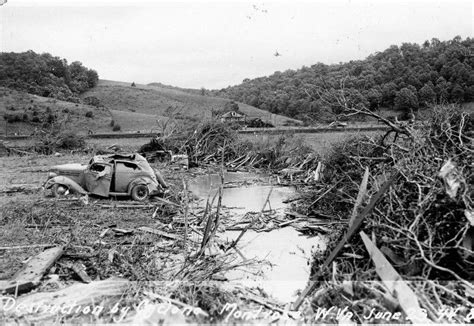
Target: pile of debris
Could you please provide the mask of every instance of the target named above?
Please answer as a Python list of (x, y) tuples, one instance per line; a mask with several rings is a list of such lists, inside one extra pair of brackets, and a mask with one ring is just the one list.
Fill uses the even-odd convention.
[(288, 176), (301, 175), (300, 179), (306, 179), (312, 175), (316, 169), (320, 160), (310, 147), (305, 145), (301, 139), (293, 135), (284, 135), (275, 139), (243, 140), (239, 139), (237, 132), (226, 124), (213, 121), (201, 124), (186, 135), (175, 135), (171, 137), (154, 139), (140, 148), (139, 152), (148, 158), (161, 155), (171, 155), (169, 153), (179, 153), (188, 155), (190, 167), (206, 165), (223, 166), (229, 171), (246, 171), (250, 169), (256, 169), (281, 170), (282, 176)]
[[(295, 209), (309, 217), (329, 216), (334, 221), (346, 222), (335, 225), (329, 236), (328, 253), (314, 257), (311, 282), (295, 304), (296, 308), (306, 302), (306, 322), (318, 322), (320, 308), (347, 307), (354, 314), (349, 319), (360, 323), (375, 322), (466, 322), (474, 303), (473, 268), (474, 261), (473, 246), (474, 215), (472, 185), (474, 180), (473, 161), (473, 119), (454, 107), (440, 107), (434, 112), (429, 129), (416, 130), (385, 143), (387, 136), (378, 141), (367, 139), (357, 139), (338, 146), (328, 158), (322, 183), (312, 186), (295, 204)], [(449, 321), (445, 313), (446, 308), (459, 308)], [(331, 312), (325, 321), (341, 321), (341, 316)], [(399, 311), (398, 320), (390, 320)], [(381, 279), (382, 283), (368, 282)]]
[[(256, 263), (237, 258), (236, 241), (232, 243), (223, 242), (215, 236), (222, 225), (222, 187), (214, 199), (200, 215), (189, 209), (191, 199), (184, 181), (182, 187), (172, 188), (165, 198), (157, 198), (149, 203), (96, 201), (87, 203), (74, 199), (55, 200), (13, 201), (3, 207), (1, 222), (5, 227), (0, 231), (0, 263), (8, 268), (0, 274), (0, 293), (4, 294), (10, 308), (0, 308), (1, 320), (43, 323), (55, 322), (107, 323), (124, 321), (130, 323), (183, 322), (213, 322), (227, 318), (230, 312), (221, 309), (230, 305), (257, 310), (260, 305), (281, 311), (282, 309), (250, 288), (237, 288), (227, 289), (221, 285), (226, 271)], [(163, 314), (164, 306), (176, 310), (176, 314)], [(256, 220), (263, 219), (263, 215), (257, 215)]]

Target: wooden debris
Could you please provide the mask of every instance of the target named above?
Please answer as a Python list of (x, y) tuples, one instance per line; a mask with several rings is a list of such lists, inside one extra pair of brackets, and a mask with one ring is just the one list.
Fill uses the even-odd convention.
[(133, 234), (134, 231), (133, 230), (129, 230), (118, 228), (112, 228), (111, 230), (115, 232), (117, 236), (118, 235), (129, 235)]
[(286, 311), (275, 304), (268, 301), (266, 301), (261, 298), (259, 298), (249, 293), (245, 293), (245, 295), (242, 295), (241, 298), (246, 300), (250, 300), (255, 302), (271, 310), (279, 312), (282, 314), (285, 314), (289, 312), (287, 311)]
[(280, 228), (291, 224), (296, 222), (303, 221), (305, 220), (302, 218), (298, 218), (293, 220), (292, 220), (281, 223), (278, 225)]
[(146, 205), (140, 204), (142, 205), (136, 204), (116, 204), (114, 205), (102, 204), (97, 206), (104, 208), (125, 208), (125, 209), (129, 208), (144, 209), (148, 208), (152, 208), (155, 206), (153, 205)]
[(113, 263), (114, 258), (116, 254), (118, 254), (116, 250), (113, 248), (108, 251), (108, 261), (111, 263)]
[(281, 201), (283, 202), (281, 203), (287, 204), (292, 202), (297, 201), (302, 199), (302, 196), (293, 196), (295, 197), (291, 197)]
[(375, 265), (377, 273), (390, 292), (398, 301), (403, 311), (406, 313), (409, 320), (416, 324), (426, 324), (431, 323), (425, 316), (420, 306), (416, 295), (380, 251), (368, 237), (365, 233), (361, 231), (360, 235), (371, 258)]
[[(116, 302), (111, 302), (105, 305), (107, 298), (122, 296), (129, 287), (129, 282), (123, 279), (115, 278), (102, 281), (93, 281), (87, 284), (77, 283), (69, 287), (53, 292), (39, 292), (23, 296), (16, 299), (17, 306), (21, 305), (25, 307), (36, 307), (40, 301), (44, 307), (60, 307), (64, 305), (87, 306), (93, 306), (100, 305), (106, 307), (110, 310)], [(27, 318), (28, 323), (37, 323), (41, 321), (43, 325), (47, 321), (52, 323), (57, 317), (57, 311), (50, 309), (40, 309), (36, 311), (31, 309), (12, 309), (6, 312), (6, 318)]]
[(285, 212), (286, 215), (300, 219), (304, 219), (308, 218), (307, 216), (291, 210)]
[(108, 232), (110, 229), (109, 230), (108, 228), (104, 230), (100, 233), (99, 238), (103, 238)]
[(295, 227), (298, 231), (302, 232), (307, 231), (315, 231), (323, 234), (327, 234), (331, 232), (331, 229), (327, 227), (325, 227), (321, 225), (312, 225), (308, 223), (305, 223), (305, 225), (297, 227)]
[(0, 193), (7, 193), (5, 194), (13, 193), (20, 193), (18, 192), (27, 193), (32, 193), (41, 190), (41, 189), (42, 188), (35, 184), (13, 184), (1, 189), (0, 188)]
[(184, 179), (182, 179), (184, 196), (185, 196), (184, 216), (185, 224), (184, 244), (184, 248), (185, 254), (186, 256), (188, 253), (187, 243), (188, 235), (188, 217), (189, 201), (187, 188), (187, 184)]
[(92, 279), (87, 275), (86, 270), (84, 265), (77, 262), (75, 262), (71, 267), (72, 269), (79, 277), (84, 283), (88, 283), (92, 282)]
[(25, 249), (43, 247), (53, 247), (56, 245), (54, 244), (38, 244), (34, 245), (26, 245), (16, 246), (4, 247), (0, 247), (0, 250), (14, 250)]
[(163, 198), (157, 197), (153, 197), (153, 200), (156, 201), (160, 202), (164, 204), (173, 206), (178, 207), (182, 207), (178, 204)]
[(203, 311), (201, 308), (192, 306), (190, 305), (177, 300), (150, 292), (144, 290), (144, 294), (151, 298), (158, 299), (164, 302), (172, 303), (173, 304), (177, 306), (179, 306), (187, 310), (192, 311), (193, 311), (193, 313), (205, 316), (208, 316), (207, 312)]
[(164, 237), (176, 240), (182, 240), (182, 237), (179, 236), (175, 234), (168, 233), (164, 231), (159, 230), (148, 227), (139, 227), (137, 230), (139, 231), (146, 232), (162, 236), (163, 237)]
[(263, 206), (260, 213), (254, 217), (254, 218), (241, 232), (237, 238), (237, 239), (232, 242), (226, 250), (227, 251), (232, 248), (235, 247), (240, 240), (249, 228), (254, 225), (254, 224), (259, 218), (262, 214), (265, 209), (265, 208), (269, 203), (269, 199), (273, 190), (273, 187), (270, 189)]
[(357, 259), (361, 259), (365, 258), (363, 256), (352, 253), (343, 253), (342, 255), (346, 257)]
[(54, 247), (46, 250), (31, 259), (8, 281), (0, 281), (0, 292), (15, 293), (24, 292), (30, 290), (39, 285), (41, 278), (63, 253), (63, 247)]
[[(369, 203), (359, 215), (355, 219), (352, 225), (342, 239), (326, 259), (320, 269), (322, 271), (329, 267), (334, 259), (340, 254), (345, 245), (359, 229), (365, 217), (370, 214), (385, 192), (389, 189), (391, 185), (399, 176), (399, 172), (398, 171), (393, 174), (393, 176), (382, 185), (379, 190), (371, 199)], [(303, 302), (304, 298), (312, 292), (315, 288), (318, 282), (316, 282), (319, 278), (321, 274), (317, 273), (310, 281), (310, 283), (304, 290), (300, 296), (293, 305), (293, 309), (297, 310)]]
[(308, 206), (311, 207), (313, 206), (320, 200), (328, 193), (334, 188), (342, 181), (340, 179), (339, 181), (335, 183), (335, 184), (330, 187), (322, 194), (315, 200)]
[(351, 227), (354, 222), (354, 220), (356, 217), (362, 204), (363, 203), (367, 193), (367, 186), (369, 174), (369, 169), (367, 166), (360, 186), (359, 189), (356, 201), (354, 205), (352, 213), (349, 222), (349, 227)]
[(380, 251), (391, 260), (393, 264), (398, 265), (402, 265), (405, 263), (402, 258), (395, 254), (392, 249), (389, 248), (385, 246), (384, 245), (381, 249), (380, 247)]

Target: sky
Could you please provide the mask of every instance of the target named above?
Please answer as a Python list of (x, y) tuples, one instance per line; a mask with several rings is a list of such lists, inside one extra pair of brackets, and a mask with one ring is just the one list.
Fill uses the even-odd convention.
[(155, 82), (182, 87), (216, 89), (238, 84), (244, 79), (270, 75), (274, 72), (310, 66), (319, 62), (329, 64), (362, 59), (393, 44), (401, 45), (404, 41), (420, 43), (433, 38), (447, 40), (459, 35), (463, 38), (473, 37), (473, 1), (459, 0), (437, 0), (387, 1), (383, 0), (281, 1), (212, 1), (80, 0), (9, 0), (0, 9), (0, 52), (20, 52), (30, 50), (40, 53), (47, 52), (66, 59), (70, 62), (79, 61), (98, 72), (101, 79), (115, 80), (143, 84)]

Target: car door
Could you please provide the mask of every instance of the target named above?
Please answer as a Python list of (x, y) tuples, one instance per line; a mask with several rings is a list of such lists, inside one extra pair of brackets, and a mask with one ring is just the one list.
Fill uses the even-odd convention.
[(89, 165), (84, 174), (86, 186), (87, 190), (91, 193), (100, 196), (107, 197), (109, 196), (110, 188), (112, 177), (113, 170), (111, 164), (103, 162), (96, 162)]
[(137, 164), (130, 162), (120, 161), (116, 161), (115, 166), (115, 192), (127, 193), (130, 183), (138, 176), (139, 176), (141, 171)]

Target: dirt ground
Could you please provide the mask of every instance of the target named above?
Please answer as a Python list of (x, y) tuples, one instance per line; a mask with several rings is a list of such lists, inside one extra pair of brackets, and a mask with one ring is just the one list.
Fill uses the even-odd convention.
[[(150, 291), (178, 301), (174, 304), (203, 310), (202, 315), (157, 316), (167, 320), (213, 322), (227, 318), (228, 313), (217, 310), (231, 303), (253, 310), (261, 307), (248, 297), (265, 298), (257, 291), (250, 289), (227, 289), (223, 282), (225, 271), (241, 265), (234, 251), (224, 252), (210, 248), (209, 253), (201, 257), (193, 257), (199, 247), (204, 226), (198, 222), (202, 219), (202, 212), (184, 209), (183, 202), (193, 200), (192, 195), (188, 199), (182, 198), (183, 182), (208, 171), (206, 167), (186, 171), (174, 170), (162, 163), (152, 163), (153, 167), (161, 170), (170, 186), (170, 192), (163, 198), (177, 205), (171, 205), (155, 200), (139, 205), (127, 198), (105, 199), (90, 196), (87, 204), (75, 198), (57, 200), (41, 189), (49, 167), (53, 165), (73, 162), (86, 163), (90, 156), (83, 155), (45, 156), (4, 157), (0, 159), (0, 189), (11, 188), (14, 184), (26, 191), (1, 194), (0, 263), (0, 280), (9, 279), (32, 257), (51, 247), (64, 247), (64, 253), (42, 279), (38, 287), (31, 293), (19, 296), (18, 300), (29, 300), (34, 293), (41, 294), (41, 300), (51, 291), (68, 291), (72, 286), (92, 286), (101, 280), (118, 280), (126, 282), (129, 286), (111, 301), (98, 301), (111, 308), (117, 303), (134, 311), (122, 317), (120, 312), (107, 314), (89, 315), (82, 313), (42, 315), (18, 312), (14, 315), (2, 315), (7, 320), (15, 319), (31, 322), (59, 321), (76, 322), (111, 322), (119, 320), (142, 323), (143, 314), (136, 313), (140, 303), (149, 300), (154, 304), (146, 309), (156, 309), (154, 305), (166, 303), (168, 299), (160, 301), (146, 293)], [(73, 269), (78, 263), (92, 282), (87, 285)], [(138, 231), (141, 226), (162, 231), (165, 235)], [(189, 220), (188, 229), (184, 220)], [(186, 231), (189, 236), (183, 241)]]

